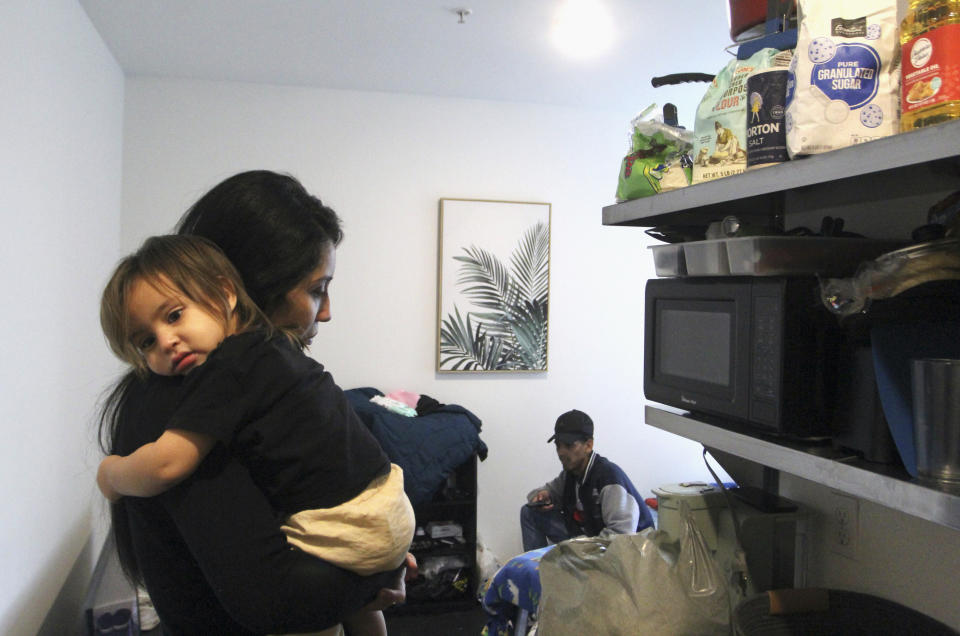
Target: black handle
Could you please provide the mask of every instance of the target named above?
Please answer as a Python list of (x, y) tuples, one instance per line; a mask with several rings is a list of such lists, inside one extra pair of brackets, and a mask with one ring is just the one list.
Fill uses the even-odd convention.
[(671, 85), (692, 82), (712, 82), (715, 76), (713, 75), (701, 73), (679, 73), (669, 75), (651, 78), (651, 85), (655, 88), (665, 85)]

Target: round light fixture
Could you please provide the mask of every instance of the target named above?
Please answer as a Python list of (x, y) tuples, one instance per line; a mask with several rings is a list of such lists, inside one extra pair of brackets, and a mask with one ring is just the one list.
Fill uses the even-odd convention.
[(551, 34), (554, 44), (565, 54), (571, 57), (584, 59), (598, 56), (611, 48), (614, 34), (613, 22), (605, 6), (598, 0), (565, 0), (558, 9)]

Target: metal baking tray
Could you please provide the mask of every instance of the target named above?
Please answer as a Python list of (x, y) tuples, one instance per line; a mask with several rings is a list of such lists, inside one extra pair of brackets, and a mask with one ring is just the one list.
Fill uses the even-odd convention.
[(863, 262), (872, 260), (883, 254), (903, 247), (907, 243), (903, 241), (858, 238), (794, 236), (759, 236), (724, 239), (730, 275), (776, 276), (781, 275), (805, 275), (848, 276), (856, 272), (858, 266)]

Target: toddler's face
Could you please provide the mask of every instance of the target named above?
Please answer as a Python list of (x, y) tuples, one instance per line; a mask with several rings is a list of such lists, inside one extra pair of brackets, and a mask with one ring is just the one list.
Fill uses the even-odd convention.
[[(128, 301), (128, 309), (131, 320), (131, 342), (142, 354), (151, 371), (163, 376), (184, 375), (205, 362), (209, 354), (229, 335), (227, 327), (221, 317), (212, 315), (206, 308), (184, 296), (165, 289), (159, 289), (147, 281), (140, 279), (132, 286)], [(166, 281), (162, 281), (161, 287), (175, 289)], [(235, 306), (236, 296), (230, 295), (231, 306)]]

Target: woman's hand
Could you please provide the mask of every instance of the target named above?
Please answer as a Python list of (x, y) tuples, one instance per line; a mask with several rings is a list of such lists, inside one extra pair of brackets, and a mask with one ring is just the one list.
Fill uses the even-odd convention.
[(417, 561), (413, 554), (408, 552), (406, 556), (406, 569), (404, 577), (404, 581), (411, 581), (419, 576), (419, 570)]
[(414, 579), (419, 575), (417, 562), (415, 558), (411, 553), (407, 553), (404, 567), (404, 571), (397, 581), (397, 587), (393, 588), (382, 588), (378, 593), (376, 599), (364, 606), (361, 611), (381, 611), (398, 604), (405, 602), (406, 597), (405, 582)]
[(404, 602), (406, 597), (405, 592), (405, 585), (401, 584), (401, 589), (382, 588), (379, 592), (375, 600), (363, 607), (360, 611), (365, 611), (372, 612), (385, 610), (391, 607)]

